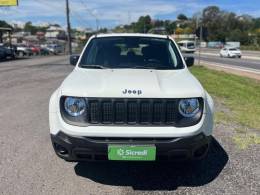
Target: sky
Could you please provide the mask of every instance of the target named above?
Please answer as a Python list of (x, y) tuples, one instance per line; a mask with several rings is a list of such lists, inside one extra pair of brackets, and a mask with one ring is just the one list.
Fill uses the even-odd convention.
[[(183, 13), (190, 17), (195, 13), (200, 11), (204, 8), (211, 5), (217, 5), (223, 10), (235, 12), (239, 15), (244, 14), (248, 14), (256, 17), (260, 17), (260, 0), (231, 0), (233, 1), (225, 0), (70, 0), (70, 5), (71, 21), (72, 27), (91, 28), (96, 28), (96, 23), (100, 27), (112, 28), (115, 26), (122, 24), (126, 24), (137, 20), (140, 15), (149, 15), (154, 19), (176, 19), (178, 14)], [(66, 28), (65, 5), (65, 0), (19, 0), (19, 7), (0, 7), (0, 20), (5, 20), (11, 23), (16, 23), (21, 24), (30, 20), (34, 24), (57, 23)]]

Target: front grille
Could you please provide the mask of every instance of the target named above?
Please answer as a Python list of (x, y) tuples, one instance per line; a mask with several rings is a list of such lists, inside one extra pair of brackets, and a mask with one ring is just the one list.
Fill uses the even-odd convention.
[(88, 110), (87, 119), (88, 123), (93, 124), (130, 125), (172, 125), (176, 123), (178, 110), (177, 109), (177, 100), (173, 99), (118, 99), (96, 98), (88, 98)]

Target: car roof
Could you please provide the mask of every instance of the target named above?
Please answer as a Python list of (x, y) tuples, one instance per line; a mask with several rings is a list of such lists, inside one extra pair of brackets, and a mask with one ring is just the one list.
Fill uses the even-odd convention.
[(93, 36), (98, 38), (107, 37), (143, 37), (158, 38), (162, 38), (166, 39), (170, 37), (166, 35), (151, 34), (135, 33), (110, 33), (108, 34), (98, 34)]

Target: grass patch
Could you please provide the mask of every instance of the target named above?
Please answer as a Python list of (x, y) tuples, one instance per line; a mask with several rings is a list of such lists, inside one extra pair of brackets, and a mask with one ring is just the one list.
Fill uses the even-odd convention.
[(236, 135), (232, 138), (235, 143), (240, 149), (245, 149), (249, 146), (255, 144), (260, 144), (260, 137), (257, 132), (257, 134), (250, 133), (248, 129), (254, 129), (257, 131), (260, 131), (260, 83), (259, 81), (219, 71), (208, 69), (204, 67), (192, 67), (191, 71), (200, 81), (205, 88), (212, 96), (221, 101), (221, 102), (228, 110), (220, 110), (215, 113), (215, 122), (225, 124), (231, 123), (232, 124), (239, 124), (240, 126), (235, 129)]
[(259, 136), (255, 134), (238, 134), (240, 135), (235, 135), (233, 138), (233, 139), (236, 144), (240, 149), (244, 149), (248, 148), (248, 146), (255, 144), (260, 144), (260, 136)]
[(240, 49), (243, 50), (257, 51), (260, 51), (260, 47), (258, 46), (251, 45), (247, 46), (241, 46)]
[(222, 123), (223, 124), (228, 124), (228, 123), (231, 119), (228, 114), (223, 111), (218, 111), (214, 113), (214, 122), (218, 124)]
[(248, 129), (244, 127), (238, 127), (234, 129), (236, 130), (235, 131), (240, 134), (248, 134)]
[(221, 112), (216, 114), (216, 120), (218, 121), (223, 119), (224, 121), (230, 120), (241, 125), (249, 128), (256, 129), (260, 131), (260, 82), (256, 80), (234, 75), (219, 71), (211, 70), (204, 67), (195, 67), (197, 66), (191, 68), (191, 72), (197, 77), (208, 92), (212, 95), (223, 100), (226, 107), (232, 112), (230, 113)]

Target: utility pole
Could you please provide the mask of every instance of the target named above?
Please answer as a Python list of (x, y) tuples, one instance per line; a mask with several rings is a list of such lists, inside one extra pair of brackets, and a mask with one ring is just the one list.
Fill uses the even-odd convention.
[[(199, 26), (199, 17), (197, 14), (196, 21), (196, 32)], [(195, 43), (197, 49), (198, 43), (198, 38), (199, 37), (195, 36)]]
[(67, 35), (68, 43), (68, 52), (70, 56), (72, 53), (71, 38), (71, 32), (70, 19), (70, 15), (69, 4), (69, 0), (66, 0), (66, 10), (67, 26), (67, 33), (68, 37)]
[(131, 18), (131, 14), (129, 10), (128, 12), (128, 25), (130, 25)]
[(198, 64), (200, 67), (201, 57), (201, 48), (202, 38), (203, 30), (202, 23), (201, 21), (200, 30), (200, 35), (199, 48), (199, 59)]
[(95, 18), (96, 22), (96, 30), (98, 34), (99, 28), (99, 21), (97, 17)]
[(127, 25), (128, 25), (127, 29), (127, 33), (129, 33), (130, 21), (130, 11), (128, 11), (128, 18)]
[(201, 45), (203, 37), (203, 14), (201, 13), (200, 17), (197, 16), (196, 26), (200, 26), (199, 29), (200, 27), (199, 32), (200, 30), (199, 35), (200, 35), (199, 38), (199, 55), (198, 64), (200, 67), (201, 61)]

